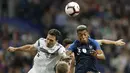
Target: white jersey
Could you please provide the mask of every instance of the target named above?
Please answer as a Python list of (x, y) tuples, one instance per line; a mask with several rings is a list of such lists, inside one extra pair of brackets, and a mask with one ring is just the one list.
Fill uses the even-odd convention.
[(51, 48), (48, 48), (46, 45), (46, 41), (45, 40), (47, 39), (41, 38), (38, 40), (37, 40), (35, 44), (34, 45), (34, 46), (38, 51), (34, 58), (34, 62), (33, 67), (29, 72), (30, 73), (55, 73), (54, 68), (56, 64), (61, 58), (63, 55), (67, 55), (65, 53), (65, 49), (61, 44), (57, 43)]

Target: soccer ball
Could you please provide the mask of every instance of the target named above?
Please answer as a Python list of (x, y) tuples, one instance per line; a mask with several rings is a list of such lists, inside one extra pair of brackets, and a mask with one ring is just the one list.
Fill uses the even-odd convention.
[(80, 11), (80, 7), (78, 3), (74, 2), (70, 2), (66, 5), (65, 9), (65, 13), (70, 16), (77, 16), (78, 15)]

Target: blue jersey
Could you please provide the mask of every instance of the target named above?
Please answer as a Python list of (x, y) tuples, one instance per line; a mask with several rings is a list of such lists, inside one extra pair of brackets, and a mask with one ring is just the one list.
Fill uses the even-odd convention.
[(85, 72), (89, 71), (97, 72), (95, 65), (96, 65), (96, 60), (94, 56), (92, 56), (90, 52), (93, 50), (100, 50), (101, 49), (99, 43), (98, 45), (98, 41), (97, 43), (94, 39), (88, 38), (88, 43), (85, 44), (81, 43), (77, 40), (74, 41), (70, 46), (68, 50), (72, 50), (70, 51), (74, 52), (75, 56), (76, 64), (76, 71), (74, 72), (79, 73), (87, 73)]

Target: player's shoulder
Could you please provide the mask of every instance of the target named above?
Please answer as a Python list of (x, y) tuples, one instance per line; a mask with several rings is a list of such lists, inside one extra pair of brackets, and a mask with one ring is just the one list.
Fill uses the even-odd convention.
[(42, 37), (38, 39), (39, 41), (44, 40), (46, 39), (44, 38), (42, 38)]
[(43, 42), (47, 39), (43, 38), (40, 38), (36, 41), (41, 42)]
[(58, 43), (55, 45), (58, 49), (59, 50), (65, 50), (65, 48), (62, 44)]
[(80, 41), (78, 40), (74, 40), (74, 42), (69, 46), (71, 47), (75, 47), (80, 46)]
[(90, 44), (95, 45), (99, 44), (98, 43), (95, 39), (89, 38), (88, 39), (90, 43)]
[(58, 43), (57, 42), (56, 46), (61, 48), (65, 48), (64, 47), (62, 44)]
[(79, 40), (75, 40), (72, 44), (74, 45), (78, 45), (80, 43)]

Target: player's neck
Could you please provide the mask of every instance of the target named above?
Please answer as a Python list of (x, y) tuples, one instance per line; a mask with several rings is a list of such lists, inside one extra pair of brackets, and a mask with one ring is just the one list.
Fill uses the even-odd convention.
[(90, 41), (86, 40), (88, 41), (80, 42), (82, 44), (86, 44)]
[(47, 47), (50, 48), (54, 47), (57, 42), (56, 42), (52, 44), (47, 44)]

